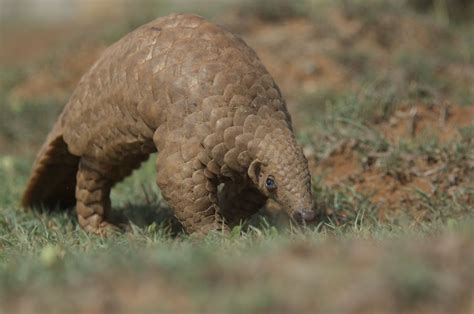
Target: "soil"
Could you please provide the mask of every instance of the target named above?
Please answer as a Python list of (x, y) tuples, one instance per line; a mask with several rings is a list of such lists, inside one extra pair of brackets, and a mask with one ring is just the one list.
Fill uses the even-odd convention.
[[(390, 169), (375, 166), (377, 159), (385, 156), (371, 156), (371, 165), (364, 167), (364, 162), (354, 147), (346, 142), (331, 153), (328, 157), (317, 162), (313, 159), (310, 165), (312, 174), (322, 178), (322, 184), (329, 187), (341, 187), (347, 185), (352, 186), (359, 192), (369, 196), (372, 202), (382, 209), (380, 214), (383, 218), (386, 209), (405, 209), (410, 207), (414, 210), (421, 207), (420, 200), (420, 192), (430, 197), (435, 193), (452, 193), (455, 189), (468, 186), (473, 188), (472, 171), (469, 178), (462, 174), (463, 178), (459, 176), (462, 171), (459, 167), (448, 165), (444, 160), (438, 160), (434, 157), (406, 156), (402, 167)], [(420, 105), (409, 108), (397, 110), (387, 122), (376, 125), (376, 129), (380, 131), (392, 146), (405, 139), (424, 140), (433, 136), (444, 145), (461, 139), (460, 129), (474, 124), (474, 107), (447, 106), (443, 107), (433, 107)]]

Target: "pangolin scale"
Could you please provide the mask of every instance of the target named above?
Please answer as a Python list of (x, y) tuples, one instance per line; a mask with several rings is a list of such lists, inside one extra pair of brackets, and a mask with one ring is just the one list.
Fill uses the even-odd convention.
[(109, 222), (111, 188), (137, 168), (152, 152), (157, 152), (157, 183), (165, 199), (175, 211), (175, 215), (189, 233), (206, 233), (212, 230), (226, 228), (250, 216), (263, 206), (268, 198), (276, 200), (292, 215), (302, 221), (313, 219), (310, 176), (306, 160), (292, 130), (291, 119), (279, 89), (253, 50), (239, 38), (223, 28), (194, 15), (176, 14), (160, 18), (140, 27), (109, 47), (80, 81), (38, 154), (22, 202), (24, 207), (72, 207), (75, 203), (79, 223), (84, 229), (101, 235), (114, 225)]

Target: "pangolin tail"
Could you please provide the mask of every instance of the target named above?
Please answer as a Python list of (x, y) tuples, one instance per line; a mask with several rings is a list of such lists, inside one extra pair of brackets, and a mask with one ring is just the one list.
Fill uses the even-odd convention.
[(79, 161), (79, 157), (70, 154), (62, 135), (62, 128), (57, 122), (39, 152), (33, 165), (32, 172), (25, 191), (22, 198), (22, 206), (26, 208), (51, 209), (61, 208), (62, 209), (73, 206), (75, 202), (75, 195), (76, 175)]

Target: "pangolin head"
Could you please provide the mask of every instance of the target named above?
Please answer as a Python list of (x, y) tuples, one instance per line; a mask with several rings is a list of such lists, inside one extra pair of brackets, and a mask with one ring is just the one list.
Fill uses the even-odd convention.
[(248, 175), (251, 180), (258, 188), (260, 192), (279, 203), (292, 218), (298, 222), (302, 223), (313, 220), (315, 216), (312, 206), (311, 177), (309, 172), (307, 160), (303, 154), (302, 148), (297, 143), (290, 129), (277, 129), (272, 132), (269, 132), (259, 143), (255, 153), (254, 158), (248, 169)]

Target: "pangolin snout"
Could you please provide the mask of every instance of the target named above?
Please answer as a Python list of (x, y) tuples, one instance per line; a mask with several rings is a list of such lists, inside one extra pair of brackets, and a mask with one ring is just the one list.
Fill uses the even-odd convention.
[(313, 220), (314, 220), (316, 215), (314, 211), (310, 209), (299, 209), (301, 210), (296, 210), (293, 214), (293, 219), (294, 219), (299, 222), (309, 222)]

